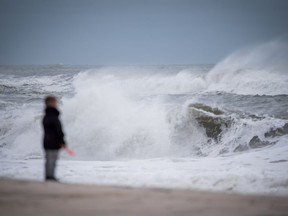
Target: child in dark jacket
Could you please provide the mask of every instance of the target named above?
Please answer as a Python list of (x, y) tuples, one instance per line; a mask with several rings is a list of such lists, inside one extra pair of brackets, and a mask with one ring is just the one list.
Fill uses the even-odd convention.
[(58, 151), (63, 147), (65, 147), (64, 135), (59, 117), (59, 112), (57, 109), (57, 105), (58, 105), (56, 97), (52, 96), (47, 96), (45, 99), (45, 104), (46, 108), (45, 111), (45, 115), (43, 119), (44, 137), (43, 148), (44, 146), (46, 162), (45, 165), (45, 176), (46, 180), (57, 181), (55, 177), (55, 169), (58, 156)]

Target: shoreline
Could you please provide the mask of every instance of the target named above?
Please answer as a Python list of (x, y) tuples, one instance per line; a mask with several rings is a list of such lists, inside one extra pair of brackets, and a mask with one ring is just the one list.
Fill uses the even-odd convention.
[(21, 180), (0, 179), (0, 212), (4, 215), (49, 215), (53, 214), (72, 215), (121, 215), (125, 216), (136, 215), (163, 215), (167, 216), (172, 215), (201, 215), (206, 216), (211, 215), (218, 216), (233, 215), (237, 216), (254, 215), (288, 215), (288, 197), (265, 195), (249, 195), (202, 191), (178, 189), (142, 188), (111, 186), (103, 186), (72, 184)]
[[(102, 186), (107, 185), (157, 188), (180, 189), (186, 189), (200, 191), (214, 191), (219, 192), (258, 195), (265, 195), (288, 196), (287, 177), (287, 172), (282, 172), (286, 169), (287, 163), (269, 163), (265, 158), (268, 152), (262, 151), (254, 154), (248, 153), (243, 156), (242, 155), (232, 158), (211, 158), (195, 160), (160, 159), (146, 160), (112, 161), (77, 161), (59, 160), (56, 172), (56, 176), (64, 183), (98, 185)], [(43, 181), (44, 160), (0, 160), (0, 178), (7, 178), (23, 180), (32, 180)], [(252, 156), (258, 156), (257, 160), (252, 161), (250, 166), (246, 161)], [(228, 165), (232, 160), (236, 169)], [(281, 151), (282, 155), (286, 154), (286, 151)], [(278, 153), (283, 149), (279, 148), (280, 149), (274, 153)]]

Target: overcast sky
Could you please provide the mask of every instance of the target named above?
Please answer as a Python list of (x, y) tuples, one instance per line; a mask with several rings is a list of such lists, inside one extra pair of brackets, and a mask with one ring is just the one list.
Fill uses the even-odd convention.
[(0, 64), (56, 64), (60, 63), (77, 65), (81, 64), (98, 65), (175, 64), (216, 63), (230, 53), (244, 46), (262, 43), (276, 39), (288, 39), (288, 1), (284, 0), (152, 0), (0, 0)]

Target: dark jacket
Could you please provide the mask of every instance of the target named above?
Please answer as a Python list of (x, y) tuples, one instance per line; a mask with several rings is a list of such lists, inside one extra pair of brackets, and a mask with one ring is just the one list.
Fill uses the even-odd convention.
[(43, 119), (44, 135), (44, 149), (47, 150), (58, 150), (60, 149), (62, 144), (64, 144), (65, 146), (64, 135), (59, 118), (58, 117), (60, 113), (59, 112), (56, 108), (46, 108), (45, 113), (45, 115)]

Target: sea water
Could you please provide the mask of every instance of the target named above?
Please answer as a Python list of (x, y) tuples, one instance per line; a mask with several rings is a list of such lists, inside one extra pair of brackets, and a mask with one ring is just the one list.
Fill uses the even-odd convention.
[(183, 188), (228, 191), (246, 193), (268, 193), (288, 195), (288, 93), (287, 48), (286, 44), (275, 42), (236, 52), (217, 64), (213, 65), (100, 66), (78, 66), (58, 65), (36, 66), (0, 66), (0, 176), (4, 177), (43, 180), (43, 160), (42, 141), (43, 133), (41, 123), (43, 115), (43, 98), (47, 95), (56, 95), (60, 101), (61, 118), (68, 146), (75, 151), (75, 156), (71, 157), (62, 152), (57, 171), (60, 181), (95, 184), (153, 187)]

